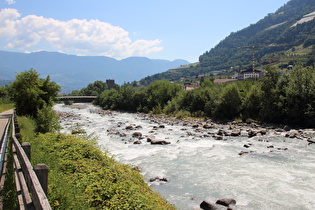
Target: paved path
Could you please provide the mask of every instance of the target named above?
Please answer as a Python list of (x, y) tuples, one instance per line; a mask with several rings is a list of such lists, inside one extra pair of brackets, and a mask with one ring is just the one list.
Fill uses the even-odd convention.
[(9, 120), (13, 113), (13, 109), (0, 113), (0, 137), (2, 137), (7, 123), (8, 123), (8, 119)]

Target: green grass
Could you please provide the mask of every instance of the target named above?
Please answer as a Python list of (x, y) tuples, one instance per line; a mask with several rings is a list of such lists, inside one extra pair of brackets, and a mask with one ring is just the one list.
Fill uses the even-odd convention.
[(48, 198), (53, 209), (153, 209), (176, 209), (157, 193), (154, 192), (144, 181), (144, 177), (130, 166), (118, 163), (109, 154), (101, 152), (96, 146), (96, 142), (87, 137), (53, 133), (34, 135), (34, 122), (25, 117), (18, 119), (22, 131), (23, 141), (27, 141), (31, 143), (32, 165), (39, 163), (45, 163), (49, 168), (49, 175)]
[(0, 113), (14, 108), (14, 104), (12, 103), (8, 104), (0, 104)]

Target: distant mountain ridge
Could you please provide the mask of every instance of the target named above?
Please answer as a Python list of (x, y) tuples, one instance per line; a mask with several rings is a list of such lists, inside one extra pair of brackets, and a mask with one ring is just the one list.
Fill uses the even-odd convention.
[(243, 67), (250, 65), (252, 60), (252, 52), (250, 48), (252, 46), (265, 46), (275, 44), (284, 44), (283, 46), (255, 48), (255, 59), (259, 62), (264, 56), (282, 52), (295, 47), (289, 43), (303, 43), (303, 47), (315, 46), (315, 0), (291, 0), (283, 6), (278, 9), (275, 13), (270, 13), (256, 23), (249, 26), (236, 32), (233, 32), (214, 47), (200, 56), (199, 59), (199, 64), (187, 69), (170, 73), (170, 71), (153, 75), (143, 79), (140, 83), (147, 84), (155, 80), (166, 79), (175, 81), (180, 79), (182, 77), (193, 76), (211, 73), (213, 71), (225, 69), (229, 70), (232, 67)]
[(177, 67), (183, 64), (188, 64), (188, 61), (179, 59), (172, 61), (156, 59), (151, 59), (144, 57), (131, 57), (121, 60), (116, 60), (116, 59), (103, 56), (81, 56), (69, 55), (56, 52), (49, 52), (43, 51), (29, 54), (23, 53), (0, 51), (0, 80), (10, 80), (15, 78), (16, 73), (33, 68), (37, 70), (41, 77), (51, 76), (51, 79), (61, 85), (64, 91), (76, 89), (80, 89), (97, 80), (106, 81), (106, 79), (114, 79), (116, 83), (121, 85), (125, 82), (137, 81), (146, 76), (162, 72), (172, 68)]

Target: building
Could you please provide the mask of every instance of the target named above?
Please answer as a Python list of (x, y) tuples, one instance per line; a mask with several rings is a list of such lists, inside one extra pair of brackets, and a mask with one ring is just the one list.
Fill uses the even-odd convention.
[[(241, 71), (241, 73), (237, 73), (237, 79), (241, 80), (250, 79), (258, 79), (265, 75), (265, 70), (254, 70), (250, 69), (248, 70)], [(234, 77), (235, 79), (235, 76)]]
[(111, 79), (107, 79), (106, 82), (106, 83), (108, 87), (108, 89), (111, 89), (116, 87), (115, 80)]

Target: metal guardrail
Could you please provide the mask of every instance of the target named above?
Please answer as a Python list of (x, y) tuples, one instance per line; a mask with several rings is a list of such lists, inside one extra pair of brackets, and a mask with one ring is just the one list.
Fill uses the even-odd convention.
[(6, 150), (8, 143), (9, 136), (8, 133), (11, 120), (10, 119), (6, 125), (3, 136), (2, 136), (0, 144), (0, 173), (2, 177), (3, 171), (5, 160)]
[[(15, 112), (12, 118), (12, 137), (13, 143), (12, 147), (13, 151), (14, 166), (15, 176), (15, 180), (18, 198), (19, 205), (19, 209), (25, 209), (48, 210), (52, 209), (48, 201), (45, 191), (47, 192), (47, 188), (48, 168), (44, 168), (44, 175), (40, 174), (41, 170), (35, 171), (35, 168), (43, 169), (42, 164), (37, 164), (41, 166), (34, 165), (34, 169), (31, 164), (29, 159), (26, 153), (19, 142), (16, 136), (16, 126), (19, 130), (15, 114)], [(45, 176), (46, 181), (41, 180), (37, 177), (42, 177)], [(46, 185), (46, 190), (43, 189), (42, 184)]]

